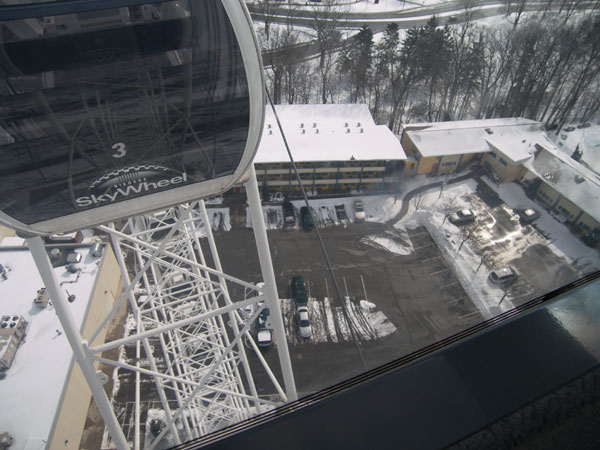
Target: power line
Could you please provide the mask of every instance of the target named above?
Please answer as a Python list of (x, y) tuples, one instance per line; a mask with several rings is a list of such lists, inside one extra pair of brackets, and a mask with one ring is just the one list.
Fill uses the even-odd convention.
[[(350, 319), (345, 302), (336, 279), (334, 275), (332, 266), (322, 239), (318, 226), (315, 226), (314, 229), (328, 269), (329, 273), (334, 285), (335, 290), (340, 300), (344, 317), (348, 325), (352, 339), (355, 344), (357, 352), (363, 368), (366, 372), (367, 369), (358, 340), (357, 340), (352, 321)], [(315, 223), (308, 200), (307, 196), (305, 191), (298, 171), (293, 158), (281, 124), (270, 95), (268, 89), (266, 89), (267, 97), (272, 109), (279, 129), (283, 140), (294, 172), (309, 214), (314, 223)]]

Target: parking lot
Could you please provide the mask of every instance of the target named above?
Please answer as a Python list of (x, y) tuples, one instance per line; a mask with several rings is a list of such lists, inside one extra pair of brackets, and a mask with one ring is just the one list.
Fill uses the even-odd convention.
[[(355, 323), (362, 355), (369, 369), (403, 356), (576, 279), (583, 274), (579, 267), (551, 247), (553, 239), (534, 223), (522, 223), (513, 205), (509, 206), (479, 180), (470, 179), (446, 187), (442, 192), (438, 186), (414, 198), (406, 215), (401, 221), (390, 220), (402, 206), (392, 196), (364, 197), (367, 222), (355, 223), (353, 215), (353, 199), (311, 199), (311, 209), (324, 240), (339, 289), (338, 293), (329, 275), (314, 232), (303, 232), (299, 221), (285, 224), (281, 204), (271, 204), (264, 207), (270, 246), (294, 369), (300, 391), (306, 393), (325, 387), (363, 371), (356, 349), (342, 313), (342, 298)], [(262, 280), (252, 234), (247, 218), (232, 218), (232, 222), (242, 224), (225, 233), (218, 233), (216, 239), (225, 272), (256, 283)], [(314, 335), (309, 340), (299, 339), (294, 304), (290, 299), (290, 279), (296, 275), (304, 276), (310, 297), (309, 308)], [(489, 272), (507, 266), (514, 268), (518, 274), (517, 280), (508, 286), (490, 283)], [(476, 221), (466, 225), (456, 225), (447, 220), (450, 211), (470, 207), (476, 214)], [(267, 359), (276, 367), (276, 352), (266, 351)], [(336, 211), (338, 204), (343, 204), (347, 217), (339, 217)], [(297, 213), (302, 205), (302, 201), (293, 201)], [(232, 291), (234, 297), (243, 297), (244, 293)]]
[[(410, 255), (400, 255), (366, 241), (365, 236), (385, 234), (390, 241), (397, 241), (400, 245), (404, 236), (388, 225), (376, 223), (354, 223), (347, 226), (331, 226), (321, 230), (341, 293), (359, 315), (369, 315), (361, 305), (360, 300), (366, 300), (375, 306), (373, 311), (383, 323), (375, 321), (375, 326), (357, 326), (361, 349), (368, 368), (373, 368), (451, 335), (481, 321), (481, 316), (456, 278), (426, 229), (422, 227), (408, 231), (415, 250)], [(294, 371), (299, 391), (307, 393), (323, 388), (363, 371), (355, 346), (347, 331), (347, 327), (341, 311), (341, 303), (330, 278), (315, 236), (297, 229), (288, 231), (275, 230), (268, 232), (279, 293), (281, 299)], [(216, 236), (222, 263), (226, 272), (249, 281), (262, 281), (251, 231), (243, 229), (234, 229)], [(290, 300), (289, 282), (294, 275), (301, 275), (305, 278), (311, 299), (309, 305), (315, 338), (304, 341), (298, 338), (293, 313), (293, 305)], [(264, 352), (272, 367), (277, 365), (276, 351)], [(231, 291), (232, 296), (243, 297), (243, 292)], [(270, 393), (265, 377), (265, 393)], [(259, 373), (256, 377), (259, 382), (263, 379)], [(244, 263), (239, 259), (243, 255)]]

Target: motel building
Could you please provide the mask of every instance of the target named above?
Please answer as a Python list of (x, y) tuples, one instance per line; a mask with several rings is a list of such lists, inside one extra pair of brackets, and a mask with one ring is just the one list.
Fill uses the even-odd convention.
[(438, 175), (460, 171), (477, 164), (490, 169), (503, 183), (517, 180), (522, 172), (522, 163), (530, 159), (536, 150), (536, 143), (544, 136), (544, 127), (540, 122), (519, 118), (509, 118), (507, 119), (495, 119), (413, 124), (405, 125), (401, 140), (403, 148), (407, 155), (406, 172), (414, 174)]
[(557, 148), (548, 138), (543, 123), (521, 118), (508, 118), (450, 122), (406, 124), (401, 138), (402, 146), (407, 156), (404, 172), (412, 174), (438, 175), (460, 171), (476, 165), (480, 166), (499, 182), (506, 183), (515, 181), (523, 185), (537, 202), (553, 214), (556, 219), (569, 225), (575, 233), (583, 236), (600, 229), (600, 180), (599, 176)]
[[(310, 194), (318, 195), (385, 190), (389, 183), (393, 183), (403, 170), (406, 157), (398, 138), (385, 125), (376, 125), (366, 105), (362, 104), (274, 105), (305, 190)], [(266, 184), (270, 192), (286, 192), (299, 194), (300, 189), (276, 120), (271, 107), (267, 107), (262, 137), (255, 159), (255, 167), (259, 186)]]

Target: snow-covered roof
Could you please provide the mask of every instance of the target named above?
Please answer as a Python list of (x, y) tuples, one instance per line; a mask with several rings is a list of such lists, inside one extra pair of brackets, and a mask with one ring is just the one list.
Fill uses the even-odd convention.
[[(25, 248), (21, 250), (0, 250), (0, 262), (7, 273), (7, 280), (0, 280), (0, 316), (9, 315), (22, 316), (28, 323), (25, 340), (21, 343), (11, 367), (6, 371), (5, 378), (0, 381), (0, 400), (2, 407), (0, 418), (0, 432), (6, 431), (15, 439), (11, 449), (20, 450), (32, 448), (45, 448), (48, 441), (61, 399), (63, 388), (71, 369), (73, 354), (54, 310), (50, 304), (43, 310), (32, 304), (37, 292), (43, 285), (29, 250)], [(82, 261), (76, 265), (81, 269), (79, 275), (66, 272), (65, 266), (54, 268), (59, 281), (69, 283), (63, 286), (77, 298), (69, 305), (77, 325), (81, 328), (85, 317), (98, 269), (96, 263), (99, 259), (89, 255), (89, 248), (76, 248), (77, 252), (83, 255)]]
[(551, 146), (543, 146), (539, 151), (534, 159), (526, 162), (525, 167), (536, 175), (562, 195), (583, 210), (600, 223), (600, 177), (590, 170), (582, 166), (563, 153)]
[(508, 158), (512, 164), (518, 164), (530, 158), (535, 151), (535, 145), (543, 136), (543, 125), (539, 122), (521, 118), (506, 118), (502, 119), (494, 119), (431, 123), (425, 124), (409, 124), (404, 127), (406, 131), (422, 156), (424, 157), (479, 153), (494, 151), (498, 151)]
[[(376, 125), (367, 106), (363, 104), (304, 104), (300, 105), (275, 105), (276, 110), (295, 161), (341, 161), (353, 159), (364, 160), (405, 160), (406, 156), (396, 136), (385, 125)], [(261, 140), (254, 163), (289, 162), (289, 157), (272, 110), (269, 105), (266, 110), (265, 123)]]

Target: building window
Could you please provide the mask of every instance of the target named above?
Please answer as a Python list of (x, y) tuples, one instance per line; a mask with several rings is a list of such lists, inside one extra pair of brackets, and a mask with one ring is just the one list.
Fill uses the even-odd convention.
[(557, 208), (561, 213), (570, 218), (573, 218), (573, 214), (568, 211), (567, 209), (562, 206), (558, 206), (558, 208)]
[(456, 161), (452, 161), (450, 162), (446, 162), (441, 164), (442, 167), (453, 166), (457, 164), (457, 162)]
[(501, 163), (503, 166), (507, 166), (508, 163), (503, 159), (501, 158), (499, 158), (500, 165)]
[(496, 153), (492, 151), (492, 152), (489, 153), (490, 157), (495, 159), (497, 155), (496, 154)]

